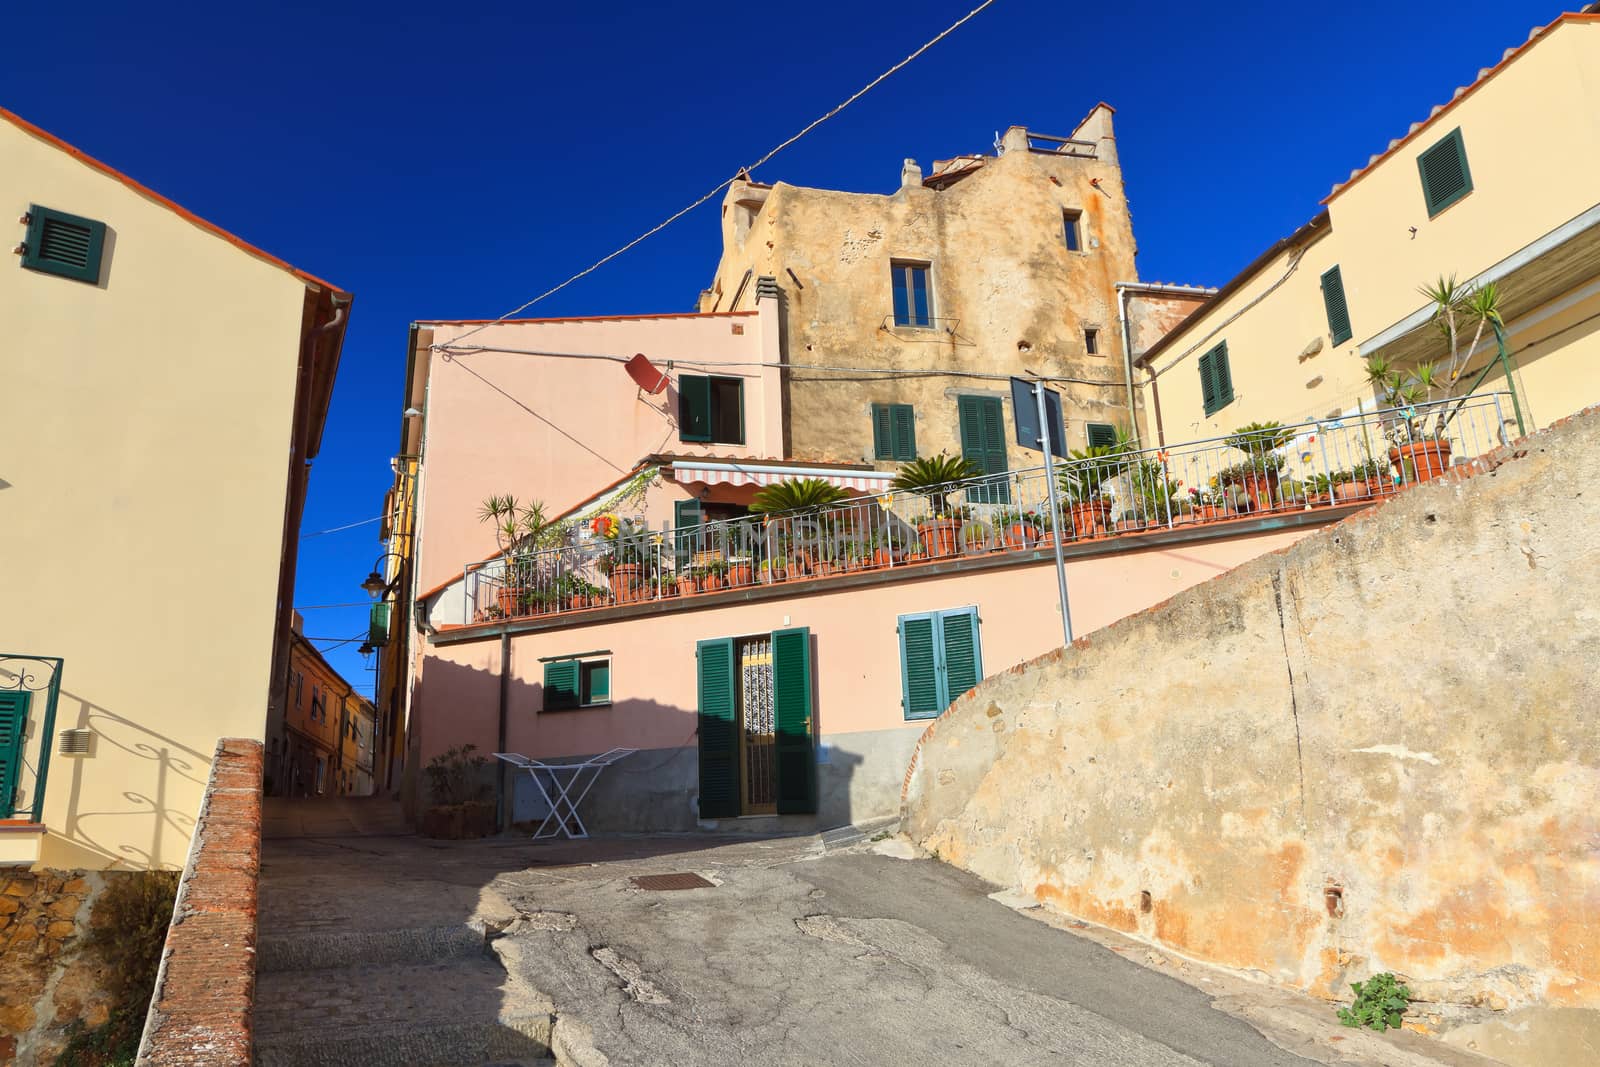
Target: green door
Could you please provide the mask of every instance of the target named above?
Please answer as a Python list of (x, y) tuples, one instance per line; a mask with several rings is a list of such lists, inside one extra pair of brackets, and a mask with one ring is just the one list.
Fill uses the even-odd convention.
[(703, 819), (739, 816), (739, 782), (734, 643), (731, 639), (700, 641), (697, 647), (698, 673), (698, 711), (700, 815)]
[(20, 690), (0, 690), (0, 818), (11, 818), (15, 810), (15, 800), (21, 770), (22, 745), (32, 693)]
[[(959, 430), (963, 456), (986, 475), (1004, 475), (1007, 470), (1005, 431), (1002, 401), (998, 397), (962, 396), (958, 398)], [(968, 490), (968, 500), (973, 503), (1010, 503), (1009, 482), (1003, 477), (997, 477), (991, 482), (975, 486)]]
[(773, 631), (771, 638), (776, 741), (775, 748), (777, 811), (781, 814), (816, 812), (816, 767), (810, 639), (809, 631), (806, 627)]

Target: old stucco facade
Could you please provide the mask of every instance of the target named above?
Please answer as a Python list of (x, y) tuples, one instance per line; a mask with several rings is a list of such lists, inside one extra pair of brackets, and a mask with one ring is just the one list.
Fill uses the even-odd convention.
[[(1068, 139), (1047, 139), (1018, 126), (1006, 131), (999, 155), (961, 157), (934, 164), (929, 177), (908, 160), (895, 193), (883, 195), (735, 181), (722, 204), (723, 253), (711, 286), (700, 296), (701, 311), (752, 308), (763, 278), (772, 279), (781, 294), (784, 379), (786, 454), (799, 460), (875, 462), (872, 404), (913, 404), (916, 454), (960, 453), (958, 396), (996, 397), (1003, 404), (1009, 467), (1036, 465), (1039, 456), (1014, 445), (1014, 417), (1004, 376), (1031, 372), (1077, 380), (1060, 383), (1069, 447), (1084, 447), (1087, 423), (1130, 426), (1116, 283), (1136, 281), (1135, 247), (1109, 106), (1097, 105)], [(896, 324), (892, 272), (895, 263), (926, 266), (931, 308), (927, 327)], [(1068, 246), (1065, 212), (1077, 213), (1076, 251)], [(1094, 355), (1088, 352), (1087, 330), (1095, 330)]]
[(1600, 699), (1592, 664), (1600, 586), (1595, 493), (1573, 493), (1600, 443), (1600, 409), (1595, 409), (1477, 463), (1477, 475), (1436, 480), (1058, 651), (978, 685), (927, 730), (905, 781), (905, 829), (943, 859), (1077, 915), (1181, 952), (1334, 997), (1374, 972), (1397, 971), (1424, 1001), (1491, 1006), (1600, 1004), (1600, 957), (1593, 934), (1600, 908), (1595, 797), (1600, 791), (1600, 743), (1591, 712)]

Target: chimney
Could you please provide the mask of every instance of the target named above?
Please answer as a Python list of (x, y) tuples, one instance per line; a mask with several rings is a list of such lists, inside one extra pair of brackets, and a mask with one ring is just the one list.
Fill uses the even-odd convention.
[(923, 172), (914, 159), (906, 158), (903, 164), (901, 178), (901, 188), (920, 188), (923, 180)]

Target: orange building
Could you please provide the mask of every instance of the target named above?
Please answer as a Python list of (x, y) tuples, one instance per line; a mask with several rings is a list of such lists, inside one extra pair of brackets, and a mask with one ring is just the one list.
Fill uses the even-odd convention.
[(267, 738), (266, 790), (269, 795), (304, 796), (366, 794), (372, 791), (373, 709), (299, 631), (298, 616), (291, 644), (285, 710), (281, 733)]

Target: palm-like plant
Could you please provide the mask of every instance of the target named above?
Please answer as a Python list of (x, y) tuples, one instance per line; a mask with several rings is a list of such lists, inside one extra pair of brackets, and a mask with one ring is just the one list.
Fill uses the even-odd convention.
[(890, 488), (916, 493), (929, 499), (931, 509), (936, 516), (944, 516), (949, 510), (948, 495), (955, 483), (980, 476), (982, 473), (973, 462), (963, 457), (953, 457), (943, 451), (935, 456), (924, 457), (902, 464)]
[[(1393, 433), (1398, 444), (1427, 437), (1442, 438), (1452, 413), (1446, 406), (1438, 407), (1431, 428), (1425, 427), (1425, 417), (1414, 413), (1415, 406), (1449, 399), (1455, 394), (1468, 362), (1487, 330), (1503, 326), (1498, 288), (1493, 282), (1479, 285), (1459, 284), (1453, 275), (1417, 289), (1434, 306), (1430, 319), (1448, 349), (1445, 359), (1427, 361), (1405, 370), (1383, 356), (1370, 356), (1365, 367), (1368, 381), (1376, 388), (1387, 406), (1406, 412), (1396, 420)], [(1463, 336), (1470, 327), (1470, 342)]]
[(491, 524), (495, 534), (499, 554), (506, 555), (527, 539), (536, 539), (548, 530), (545, 507), (540, 500), (522, 504), (511, 494), (488, 496), (480, 506), (478, 517), (480, 522)]
[(791, 513), (811, 515), (847, 499), (850, 495), (843, 489), (821, 478), (790, 478), (765, 487), (754, 496), (751, 507), (753, 511), (766, 514)]

